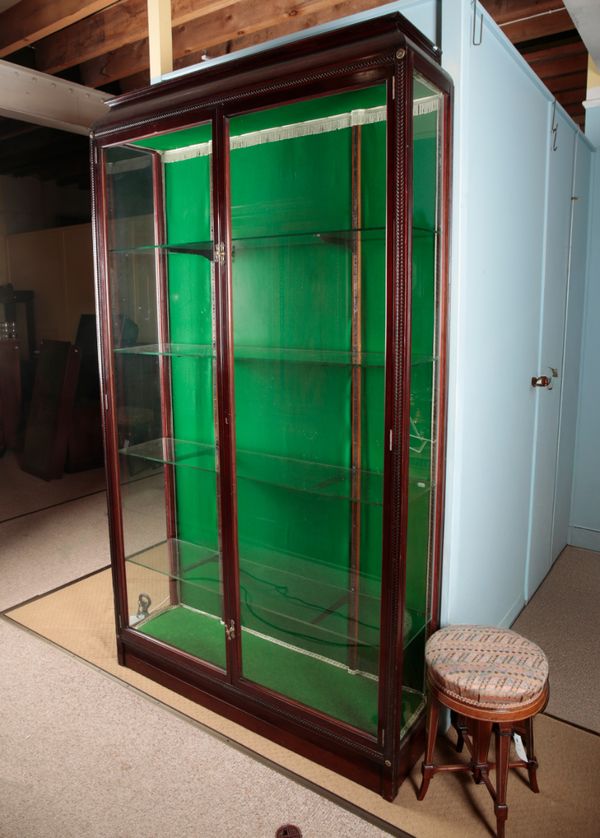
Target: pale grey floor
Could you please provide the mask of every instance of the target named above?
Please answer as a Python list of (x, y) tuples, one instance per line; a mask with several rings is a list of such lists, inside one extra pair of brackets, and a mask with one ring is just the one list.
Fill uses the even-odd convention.
[(549, 574), (514, 624), (513, 629), (537, 643), (548, 656), (550, 668), (550, 698), (547, 709), (548, 713), (596, 732), (600, 732), (600, 553), (568, 546), (557, 560)]
[[(277, 827), (290, 822), (300, 827), (304, 838), (373, 838), (387, 834), (368, 822), (108, 676), (2, 618), (0, 623), (0, 838), (193, 838), (274, 838)], [(105, 495), (97, 494), (0, 523), (0, 611), (108, 564), (109, 558)], [(38, 503), (50, 494), (47, 485), (38, 492)], [(144, 510), (140, 508), (140, 531), (147, 525)], [(70, 488), (61, 483), (61, 499)], [(0, 464), (0, 483), (7, 492)]]
[(104, 490), (105, 484), (104, 469), (102, 468), (64, 475), (61, 479), (46, 481), (22, 471), (16, 454), (8, 450), (0, 459), (0, 521), (4, 521), (18, 515), (29, 513), (53, 505)]

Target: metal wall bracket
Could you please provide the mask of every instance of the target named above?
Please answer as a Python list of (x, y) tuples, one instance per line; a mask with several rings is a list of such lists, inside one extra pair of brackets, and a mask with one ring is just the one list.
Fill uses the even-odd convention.
[(552, 117), (551, 135), (552, 139), (552, 151), (557, 151), (558, 149), (557, 141), (558, 127), (558, 123), (556, 117), (556, 111), (557, 101), (555, 97), (553, 104)]
[(473, 46), (477, 46), (481, 45), (483, 36), (483, 13), (479, 12), (479, 32), (477, 32), (477, 20), (478, 4), (477, 0), (473, 0), (473, 11), (472, 28), (471, 37)]

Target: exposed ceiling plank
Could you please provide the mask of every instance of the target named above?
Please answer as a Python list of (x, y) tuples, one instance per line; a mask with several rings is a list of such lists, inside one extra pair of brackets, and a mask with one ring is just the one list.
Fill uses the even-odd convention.
[(543, 14), (559, 9), (564, 8), (563, 0), (520, 0), (481, 0), (482, 4), (498, 25), (503, 25), (511, 21)]
[(587, 71), (587, 55), (583, 53), (573, 56), (564, 56), (557, 58), (548, 58), (543, 61), (539, 61), (531, 65), (540, 78), (544, 80), (569, 73)]
[(582, 105), (581, 93), (581, 89), (573, 89), (575, 90), (556, 91), (556, 98), (558, 102), (564, 106), (571, 105)]
[(503, 25), (501, 28), (514, 45), (528, 40), (562, 32), (573, 29), (574, 25), (566, 9), (563, 8), (555, 13)]
[(54, 0), (50, 3), (45, 0), (21, 0), (18, 3), (0, 14), (0, 58), (8, 55), (23, 47), (61, 30), (68, 26), (105, 9), (115, 3), (115, 0)]
[(549, 58), (559, 58), (563, 56), (567, 56), (582, 55), (587, 57), (587, 51), (583, 43), (576, 33), (572, 40), (567, 41), (557, 40), (552, 43), (548, 43), (544, 42), (538, 45), (533, 42), (528, 46), (524, 48), (523, 45), (519, 45), (519, 51), (532, 67), (539, 61), (543, 61)]
[(341, 0), (341, 2), (329, 5), (319, 4), (315, 10), (302, 15), (295, 15), (287, 17), (280, 23), (232, 38), (223, 43), (205, 49), (189, 52), (177, 59), (175, 63), (176, 69), (191, 66), (202, 61), (205, 53), (208, 58), (213, 58), (260, 44), (316, 26), (378, 6), (381, 2), (366, 0)]
[(562, 90), (569, 90), (577, 88), (584, 90), (584, 96), (587, 82), (587, 70), (583, 72), (567, 74), (562, 76), (557, 77), (551, 80), (551, 84), (546, 83), (553, 93)]
[[(305, 25), (315, 25), (335, 18), (381, 5), (381, 0), (347, 0), (332, 6), (330, 0), (276, 0), (266, 5), (259, 5), (253, 0), (242, 0), (231, 7), (175, 27), (173, 31), (174, 67), (179, 68), (199, 61), (204, 51), (222, 45), (229, 45), (217, 54), (241, 48), (240, 41), (258, 32), (269, 33), (258, 39), (254, 43), (273, 37), (273, 28), (277, 28), (279, 34), (286, 34), (300, 30)], [(145, 39), (81, 65), (82, 80), (90, 87), (97, 87), (145, 71), (148, 66), (148, 43)], [(313, 16), (318, 12), (322, 12), (318, 19)]]
[[(62, 31), (40, 41), (36, 46), (36, 69), (52, 74), (136, 42), (146, 38), (148, 33), (147, 0), (122, 0), (94, 17), (81, 21), (67, 30)], [(207, 0), (201, 4), (193, 0), (172, 0), (172, 23), (174, 27), (184, 25), (195, 18), (212, 15), (232, 5), (235, 0)]]

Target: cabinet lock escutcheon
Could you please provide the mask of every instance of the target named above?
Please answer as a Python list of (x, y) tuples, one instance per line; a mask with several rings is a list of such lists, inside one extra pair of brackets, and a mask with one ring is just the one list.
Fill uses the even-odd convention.
[(229, 621), (229, 625), (225, 622), (225, 630), (226, 636), (228, 640), (234, 640), (236, 635), (235, 628), (235, 623), (232, 619)]

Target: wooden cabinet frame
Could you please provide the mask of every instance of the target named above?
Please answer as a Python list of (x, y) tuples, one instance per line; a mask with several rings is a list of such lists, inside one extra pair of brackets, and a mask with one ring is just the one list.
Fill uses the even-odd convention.
[[(92, 132), (92, 163), (98, 316), (111, 545), (119, 662), (271, 739), (341, 773), (391, 799), (423, 748), (423, 716), (400, 740), (406, 533), (407, 521), (410, 351), (411, 327), (412, 85), (414, 71), (436, 86), (445, 97), (441, 178), (438, 188), (441, 202), (438, 259), (438, 320), (440, 355), (438, 372), (435, 513), (432, 548), (432, 614), (427, 631), (438, 626), (443, 494), (446, 381), (446, 328), (452, 84), (439, 66), (439, 51), (398, 13), (212, 65), (112, 101), (110, 116)], [(239, 599), (236, 518), (231, 289), (231, 234), (227, 199), (229, 188), (227, 117), (275, 104), (379, 84), (387, 85), (387, 302), (385, 400), (386, 445), (383, 482), (383, 562), (379, 707), (379, 729), (376, 737), (242, 678), (240, 636), (228, 643), (226, 672), (129, 628), (119, 478), (115, 380), (107, 244), (107, 200), (103, 150), (209, 120), (212, 124), (212, 164), (214, 241), (223, 243), (225, 258), (215, 259), (216, 365), (223, 571), (227, 578), (223, 616), (239, 625)], [(156, 254), (161, 339), (168, 337), (164, 253)], [(170, 372), (168, 359), (160, 358), (164, 436), (170, 436)], [(165, 465), (167, 530), (174, 533), (173, 467)], [(165, 241), (163, 197), (155, 203), (155, 241)], [(160, 184), (160, 165), (154, 167), (155, 185)]]

